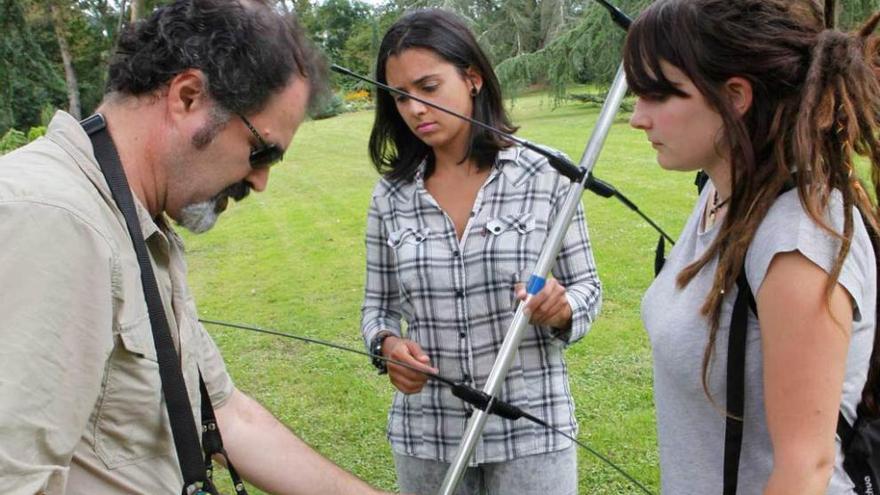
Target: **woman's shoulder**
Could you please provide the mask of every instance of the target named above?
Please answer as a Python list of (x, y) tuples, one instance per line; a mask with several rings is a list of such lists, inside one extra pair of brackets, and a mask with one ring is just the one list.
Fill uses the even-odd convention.
[(411, 197), (415, 187), (414, 181), (409, 181), (398, 179), (393, 179), (383, 176), (376, 183), (373, 189), (372, 196), (373, 199), (391, 200), (398, 201), (405, 200)]
[[(755, 237), (756, 241), (777, 241), (788, 240), (790, 242), (815, 240), (821, 238), (837, 239), (835, 235), (828, 231), (828, 228), (837, 233), (843, 234), (845, 220), (842, 195), (839, 190), (832, 190), (829, 199), (827, 208), (820, 212), (822, 222), (818, 221), (811, 216), (801, 201), (797, 188), (793, 188), (781, 194), (771, 206), (758, 228)], [(853, 208), (850, 214), (859, 217), (857, 209)], [(854, 223), (864, 229), (864, 227), (859, 220)]]
[[(827, 208), (820, 213), (822, 222), (819, 222), (811, 216), (802, 203), (797, 189), (792, 189), (780, 195), (768, 211), (758, 228), (747, 253), (746, 269), (750, 284), (757, 288), (763, 280), (772, 258), (778, 253), (798, 251), (824, 270), (830, 273), (840, 249), (845, 219), (842, 196), (838, 190), (832, 191)], [(847, 277), (850, 268), (860, 267), (852, 272), (857, 272), (873, 264), (873, 251), (867, 231), (857, 209), (853, 207), (849, 213), (853, 221), (853, 238), (849, 255), (845, 263), (843, 278)]]
[[(542, 153), (515, 143), (509, 147), (499, 151), (497, 157), (497, 163), (508, 177), (513, 184), (518, 185), (531, 179), (542, 178), (551, 179), (555, 182), (558, 178), (558, 174), (550, 164), (548, 157)], [(550, 154), (559, 155), (570, 161), (567, 155), (555, 149), (541, 145), (537, 145)]]
[[(497, 156), (499, 161), (513, 163), (520, 166), (533, 167), (544, 167), (551, 169), (547, 156), (533, 149), (524, 146), (520, 144), (512, 144), (512, 145), (499, 151)], [(559, 155), (568, 159), (568, 156), (556, 149), (547, 146), (530, 143), (552, 155)]]

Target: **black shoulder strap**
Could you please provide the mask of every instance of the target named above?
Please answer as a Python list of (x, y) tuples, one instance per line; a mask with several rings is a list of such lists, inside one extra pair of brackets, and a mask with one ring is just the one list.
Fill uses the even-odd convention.
[(703, 170), (697, 172), (695, 177), (694, 184), (697, 188), (698, 194), (702, 192), (703, 189), (708, 181), (709, 177)]
[(734, 304), (728, 338), (727, 373), (727, 386), (726, 405), (727, 413), (725, 429), (725, 445), (724, 452), (723, 495), (735, 495), (737, 490), (738, 473), (743, 434), (744, 396), (744, 375), (746, 351), (747, 326), (750, 307), (754, 312), (755, 304), (754, 299), (743, 268), (737, 279), (738, 292)]
[[(748, 318), (750, 312), (757, 316), (756, 302), (747, 279), (744, 265), (740, 270), (737, 280), (738, 290), (731, 317), (728, 339), (728, 345), (726, 386), (727, 414), (725, 428), (723, 483), (723, 495), (736, 495), (737, 489), (739, 464), (742, 446), (744, 417), (744, 383)], [(696, 183), (701, 190), (705, 185), (707, 176), (702, 172), (697, 176)], [(794, 181), (788, 181), (779, 192), (779, 196), (794, 187)]]
[(211, 484), (206, 478), (197, 430), (181, 369), (178, 355), (173, 344), (157, 283), (154, 275), (129, 186), (115, 147), (106, 127), (103, 116), (96, 114), (82, 121), (81, 125), (89, 135), (93, 144), (95, 155), (114, 198), (125, 219), (141, 271), (141, 280), (148, 309), (159, 368), (163, 394), (184, 482), (183, 495), (190, 495), (201, 492), (204, 487)]
[[(744, 382), (746, 351), (746, 341), (749, 310), (757, 317), (756, 301), (747, 280), (743, 265), (737, 279), (738, 291), (731, 318), (728, 342), (727, 381), (727, 414), (725, 430), (723, 495), (735, 495), (737, 488), (739, 463), (742, 445), (744, 413)], [(843, 418), (842, 414), (839, 415), (838, 432), (851, 437), (851, 427)], [(796, 186), (793, 177), (785, 183), (779, 193), (781, 195)]]
[(202, 440), (204, 455), (205, 469), (209, 480), (211, 480), (213, 471), (213, 465), (212, 458), (215, 454), (223, 457), (231, 478), (236, 495), (248, 495), (245, 487), (237, 471), (229, 459), (225, 450), (215, 416), (211, 400), (203, 380), (200, 373), (200, 389), (202, 404), (201, 412), (202, 416)]

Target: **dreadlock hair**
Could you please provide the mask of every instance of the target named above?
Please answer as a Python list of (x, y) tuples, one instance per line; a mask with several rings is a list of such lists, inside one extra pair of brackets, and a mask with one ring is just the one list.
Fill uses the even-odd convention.
[[(628, 81), (635, 94), (656, 96), (686, 96), (664, 76), (659, 63), (664, 60), (688, 76), (708, 102), (723, 118), (721, 145), (730, 162), (731, 195), (728, 210), (715, 240), (704, 255), (678, 273), (678, 286), (687, 285), (712, 259), (718, 258), (712, 289), (701, 308), (711, 325), (702, 365), (702, 382), (705, 393), (714, 404), (708, 386), (709, 366), (715, 345), (724, 294), (734, 286), (755, 232), (786, 183), (795, 183), (803, 208), (817, 224), (841, 242), (826, 288), (826, 298), (830, 298), (853, 239), (853, 217), (846, 213), (843, 232), (835, 232), (824, 217), (833, 189), (841, 193), (845, 213), (857, 206), (870, 230), (877, 231), (878, 211), (854, 172), (854, 155), (865, 155), (871, 163), (871, 181), (876, 194), (880, 185), (880, 144), (877, 135), (880, 112), (880, 54), (877, 37), (872, 34), (880, 20), (880, 12), (874, 15), (856, 32), (846, 33), (833, 29), (834, 0), (826, 0), (823, 6), (811, 0), (658, 0), (645, 10), (629, 29), (624, 52), (624, 64)], [(751, 82), (754, 102), (741, 117), (722, 92), (724, 83), (736, 75)], [(880, 416), (874, 397), (863, 397), (863, 403)], [(872, 369), (880, 354), (876, 338)], [(869, 380), (865, 393), (877, 386)]]

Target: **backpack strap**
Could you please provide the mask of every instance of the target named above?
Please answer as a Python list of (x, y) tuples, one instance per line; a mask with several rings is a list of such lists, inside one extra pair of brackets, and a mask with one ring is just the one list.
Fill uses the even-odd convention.
[(846, 420), (841, 411), (838, 412), (838, 422), (836, 432), (840, 439), (844, 452), (851, 442), (855, 431), (852, 425)]
[(737, 490), (739, 462), (742, 447), (744, 404), (744, 385), (747, 327), (750, 308), (755, 312), (756, 304), (743, 268), (737, 278), (738, 293), (734, 304), (728, 338), (726, 406), (727, 410), (725, 434), (723, 482), (723, 495), (735, 495)]
[[(757, 318), (757, 308), (755, 299), (745, 273), (745, 267), (743, 265), (737, 278), (738, 291), (732, 312), (728, 339), (727, 382), (726, 388), (727, 412), (725, 431), (723, 495), (735, 495), (737, 490), (739, 462), (742, 446), (744, 414), (744, 384), (747, 328), (749, 311)], [(700, 191), (705, 186), (708, 176), (702, 171), (697, 174), (695, 183)], [(779, 192), (779, 196), (796, 187), (795, 178), (789, 178)]]

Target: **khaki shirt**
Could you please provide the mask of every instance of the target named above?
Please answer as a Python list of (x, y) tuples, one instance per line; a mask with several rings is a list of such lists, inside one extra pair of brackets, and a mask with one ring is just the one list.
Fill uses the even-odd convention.
[[(122, 215), (114, 202), (94, 156), (90, 140), (73, 117), (60, 111), (53, 119), (45, 137), (0, 158), (0, 400), (0, 491), (4, 494), (180, 494), (182, 481), (163, 398), (151, 328), (135, 255)], [(200, 425), (199, 368), (216, 408), (224, 404), (234, 389), (217, 348), (197, 319), (197, 311), (188, 289), (182, 242), (161, 216), (156, 222), (138, 202), (137, 208), (175, 344), (178, 349), (196, 424)]]

